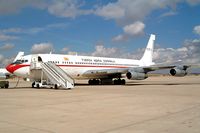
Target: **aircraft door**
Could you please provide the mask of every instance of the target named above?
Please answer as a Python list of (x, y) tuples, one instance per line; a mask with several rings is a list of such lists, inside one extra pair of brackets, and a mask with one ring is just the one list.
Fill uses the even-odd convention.
[(31, 69), (34, 69), (41, 68), (41, 64), (42, 60), (41, 56), (37, 55), (32, 55), (31, 60)]

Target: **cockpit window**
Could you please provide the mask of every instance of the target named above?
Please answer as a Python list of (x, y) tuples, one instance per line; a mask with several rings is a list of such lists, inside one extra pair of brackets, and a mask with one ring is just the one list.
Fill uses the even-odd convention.
[(28, 62), (28, 60), (16, 60), (16, 61), (11, 64), (20, 64)]
[(20, 60), (16, 60), (16, 61), (11, 64), (21, 64), (23, 62)]

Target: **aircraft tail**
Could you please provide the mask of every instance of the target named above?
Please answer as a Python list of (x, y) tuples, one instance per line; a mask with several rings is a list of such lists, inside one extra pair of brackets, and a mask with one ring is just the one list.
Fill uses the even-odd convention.
[(145, 66), (149, 66), (155, 64), (152, 60), (153, 59), (153, 55), (154, 43), (156, 36), (153, 34), (151, 34), (146, 48), (143, 56), (140, 60), (142, 65)]

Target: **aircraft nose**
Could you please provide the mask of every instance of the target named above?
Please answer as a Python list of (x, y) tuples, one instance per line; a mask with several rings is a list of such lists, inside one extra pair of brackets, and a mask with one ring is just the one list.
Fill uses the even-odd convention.
[(7, 66), (6, 65), (6, 70), (11, 73), (14, 73), (15, 69), (16, 70), (14, 65), (10, 64)]

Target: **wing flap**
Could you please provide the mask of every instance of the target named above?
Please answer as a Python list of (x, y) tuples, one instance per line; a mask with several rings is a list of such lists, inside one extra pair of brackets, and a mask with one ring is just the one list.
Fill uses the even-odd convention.
[(83, 76), (90, 77), (96, 76), (101, 77), (107, 77), (112, 76), (112, 77), (116, 75), (117, 76), (121, 75), (119, 74), (123, 74), (127, 72), (128, 72), (129, 68), (122, 68), (118, 69), (108, 69), (94, 70), (89, 70), (84, 73)]
[(143, 67), (144, 71), (147, 72), (158, 70), (167, 69), (171, 69), (177, 66), (173, 65), (169, 66), (171, 65), (167, 66), (155, 65), (147, 67)]

